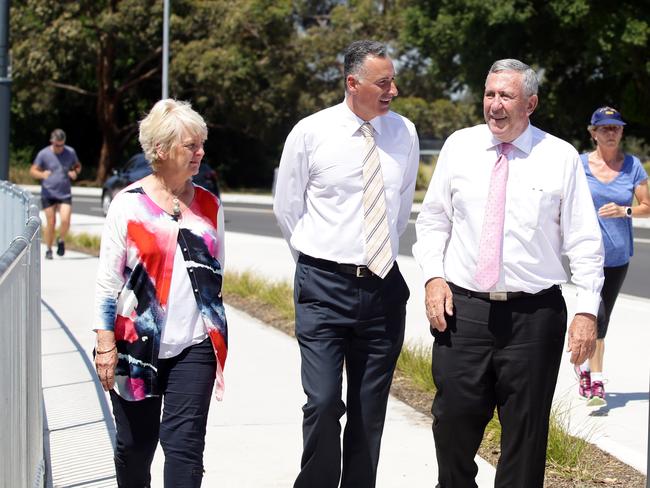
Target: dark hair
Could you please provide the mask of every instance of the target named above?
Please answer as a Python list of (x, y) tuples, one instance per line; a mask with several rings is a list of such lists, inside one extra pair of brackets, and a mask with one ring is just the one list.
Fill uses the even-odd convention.
[(352, 74), (355, 75), (361, 73), (366, 58), (370, 56), (383, 58), (387, 57), (387, 49), (385, 45), (377, 41), (365, 40), (358, 40), (360, 41), (355, 41), (348, 46), (344, 52), (344, 80), (347, 80), (348, 75)]

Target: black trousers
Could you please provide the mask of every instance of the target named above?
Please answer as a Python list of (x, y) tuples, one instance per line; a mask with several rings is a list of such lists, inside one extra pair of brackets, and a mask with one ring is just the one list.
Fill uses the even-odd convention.
[(601, 293), (601, 302), (599, 308), (597, 320), (597, 335), (598, 339), (604, 339), (607, 333), (610, 317), (626, 276), (629, 263), (626, 263), (625, 265), (613, 267), (604, 267), (604, 281)]
[[(405, 320), (405, 307), (409, 294), (408, 288), (396, 264), (383, 281), (377, 277), (358, 278), (354, 276), (325, 270), (299, 259), (296, 270), (294, 290), (296, 310), (296, 335), (300, 346), (302, 384), (308, 400), (303, 407), (303, 450), (300, 472), (294, 484), (294, 488), (337, 488), (341, 480), (341, 488), (371, 488), (375, 486), (378, 459), (390, 386), (395, 366), (403, 343)], [(340, 419), (346, 411), (346, 406), (342, 400), (342, 368), (345, 363), (347, 377), (347, 417), (341, 454)]]
[[(187, 348), (178, 357), (158, 360), (158, 372), (162, 395), (138, 401), (126, 401), (114, 392), (110, 393), (116, 425), (116, 438), (115, 461), (117, 483), (120, 488), (149, 488), (151, 483), (150, 468), (159, 439), (165, 455), (164, 472), (164, 488), (197, 488), (201, 486), (203, 475), (203, 456), (207, 419), (216, 370), (216, 358), (209, 338), (201, 343)], [(161, 405), (163, 409), (161, 421)]]
[(448, 329), (442, 333), (435, 331), (432, 364), (432, 372), (437, 391), (432, 407), (434, 436), (439, 472), (439, 488), (464, 488), (477, 487), (475, 477), (478, 471), (474, 458), (482, 439), (486, 425), (497, 408), (501, 426), (501, 453), (497, 468), (495, 488), (543, 488), (549, 416), (560, 363), (566, 326), (566, 307), (561, 292), (557, 289), (543, 295), (519, 298), (505, 302), (491, 301), (454, 293), (454, 316), (447, 316)]

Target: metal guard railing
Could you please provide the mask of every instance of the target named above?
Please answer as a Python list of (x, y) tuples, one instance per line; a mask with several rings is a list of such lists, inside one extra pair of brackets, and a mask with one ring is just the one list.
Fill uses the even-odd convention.
[(43, 439), (43, 411), (41, 371), (41, 302), (40, 279), (40, 228), (39, 209), (29, 193), (8, 182), (0, 181), (0, 311), (1, 315), (0, 330), (0, 488), (33, 487), (43, 487), (45, 483), (45, 461)]

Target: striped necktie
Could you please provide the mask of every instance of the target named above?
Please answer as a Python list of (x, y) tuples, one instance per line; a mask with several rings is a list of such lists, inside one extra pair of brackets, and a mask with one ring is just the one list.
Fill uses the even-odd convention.
[(367, 266), (377, 276), (384, 278), (392, 266), (392, 253), (387, 218), (383, 176), (382, 175), (378, 152), (373, 134), (373, 126), (367, 122), (360, 127), (366, 144), (366, 151), (363, 161), (363, 183), (364, 231), (366, 244)]
[(482, 290), (487, 290), (497, 283), (502, 266), (502, 246), (504, 231), (506, 188), (508, 176), (508, 155), (515, 147), (509, 143), (501, 143), (500, 148), (500, 154), (492, 170), (481, 235), (475, 279)]

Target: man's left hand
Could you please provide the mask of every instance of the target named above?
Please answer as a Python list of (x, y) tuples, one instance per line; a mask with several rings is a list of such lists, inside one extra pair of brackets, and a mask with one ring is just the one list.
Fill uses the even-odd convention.
[(444, 332), (447, 327), (447, 323), (445, 318), (445, 314), (453, 316), (453, 295), (446, 281), (443, 278), (437, 277), (428, 281), (425, 286), (425, 308), (427, 317), (431, 328), (439, 331)]
[(571, 363), (578, 365), (582, 363), (593, 356), (595, 350), (597, 334), (596, 331), (596, 316), (584, 313), (580, 313), (575, 315), (569, 327), (568, 338), (568, 344), (567, 351), (571, 352)]

